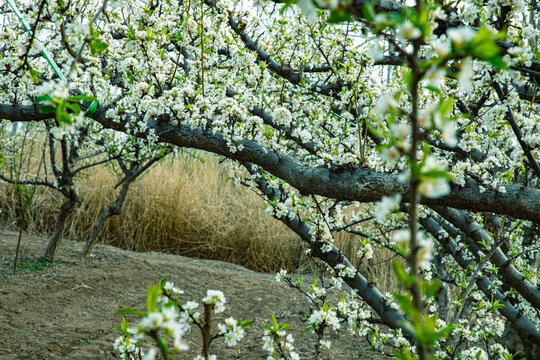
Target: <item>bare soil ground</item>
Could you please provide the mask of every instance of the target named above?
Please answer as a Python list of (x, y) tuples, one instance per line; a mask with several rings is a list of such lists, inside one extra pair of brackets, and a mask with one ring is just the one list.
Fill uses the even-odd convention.
[[(24, 234), (19, 257), (19, 269), (13, 274), (13, 261), (18, 233), (0, 230), (0, 360), (23, 359), (118, 359), (112, 345), (118, 334), (112, 328), (120, 326), (122, 316), (115, 313), (122, 307), (131, 307), (143, 310), (148, 283), (157, 283), (164, 275), (185, 293), (185, 300), (200, 301), (208, 289), (222, 290), (227, 300), (227, 309), (223, 315), (241, 319), (251, 319), (255, 322), (247, 331), (247, 337), (237, 347), (227, 348), (220, 339), (212, 346), (212, 351), (220, 359), (263, 359), (268, 355), (262, 348), (262, 326), (270, 323), (271, 313), (276, 314), (279, 323), (289, 323), (296, 340), (295, 346), (303, 359), (313, 358), (314, 335), (309, 333), (299, 336), (305, 325), (300, 321), (308, 311), (305, 297), (285, 284), (275, 282), (273, 274), (257, 273), (235, 265), (221, 262), (195, 259), (160, 253), (135, 253), (104, 245), (97, 245), (90, 258), (79, 259), (83, 243), (64, 240), (60, 244), (54, 264), (37, 263), (48, 241), (42, 237)], [(324, 359), (367, 359), (376, 357), (365, 340), (351, 337), (344, 328), (340, 335), (332, 335), (332, 348), (325, 354)], [(195, 327), (189, 338), (191, 351), (176, 358), (191, 359), (199, 348), (200, 337)], [(127, 319), (134, 325), (138, 320), (132, 317)]]

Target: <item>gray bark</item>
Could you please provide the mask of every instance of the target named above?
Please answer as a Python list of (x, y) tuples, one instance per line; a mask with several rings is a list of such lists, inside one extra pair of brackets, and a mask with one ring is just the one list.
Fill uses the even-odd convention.
[[(487, 298), (492, 298), (504, 306), (498, 310), (512, 325), (522, 336), (522, 339), (527, 342), (526, 346), (529, 350), (531, 355), (537, 355), (540, 351), (539, 347), (540, 341), (540, 332), (532, 322), (527, 318), (508, 301), (503, 294), (500, 289), (495, 286), (487, 277), (481, 276), (476, 279), (476, 283), (481, 291), (485, 294)], [(456, 242), (449, 238), (442, 237), (440, 232), (442, 228), (433, 219), (425, 218), (419, 218), (419, 221), (423, 228), (434, 236), (434, 237), (455, 260), (459, 264), (461, 268), (465, 269), (470, 267), (474, 269), (475, 263), (467, 258), (463, 251), (459, 250)]]
[[(380, 317), (382, 323), (394, 329), (401, 328), (406, 336), (412, 340), (412, 336), (402, 325), (403, 321), (408, 320), (399, 311), (392, 307), (379, 290), (362, 275), (356, 270), (354, 277), (346, 277), (342, 278), (344, 282), (360, 296)], [(322, 260), (335, 270), (337, 265), (342, 264), (349, 268), (355, 268), (337, 246), (332, 246), (331, 251), (323, 252), (322, 247), (323, 243), (314, 238), (310, 231), (310, 226), (308, 225), (297, 216), (293, 214), (289, 214), (286, 216), (280, 217), (276, 216), (277, 219), (281, 221), (297, 234), (305, 242), (310, 245), (311, 255)], [(268, 199), (275, 199), (280, 197), (279, 191), (268, 186), (267, 182), (263, 178), (259, 176), (256, 181), (259, 189), (266, 195)], [(257, 174), (250, 162), (244, 164), (250, 173)]]
[[(499, 269), (499, 274), (507, 285), (508, 283), (536, 308), (540, 308), (540, 290), (528, 281), (524, 277), (511, 263), (499, 247), (492, 254), (491, 262)], [(487, 232), (481, 227), (475, 224), (472, 216), (463, 211), (445, 208), (441, 206), (431, 206), (431, 208), (437, 212), (443, 218), (466, 234), (463, 239), (472, 250), (476, 252), (480, 251), (487, 252), (479, 246), (481, 242), (490, 243), (491, 238)]]
[[(254, 163), (275, 176), (284, 180), (299, 190), (302, 195), (319, 195), (334, 198), (338, 200), (352, 200), (362, 202), (372, 202), (380, 200), (384, 196), (390, 196), (400, 192), (405, 200), (410, 197), (408, 184), (401, 181), (399, 175), (378, 172), (365, 167), (352, 165), (345, 167), (313, 167), (300, 163), (291, 155), (269, 151), (253, 140), (243, 140), (239, 142), (245, 149), (233, 153), (227, 146), (227, 142), (221, 134), (185, 125), (171, 126), (165, 121), (159, 121), (149, 126), (157, 132), (159, 141), (184, 148), (194, 148), (204, 150), (243, 162)], [(522, 185), (504, 185), (505, 193), (492, 189), (480, 192), (480, 186), (471, 180), (463, 186), (452, 184), (450, 194), (437, 199), (421, 199), (421, 205), (438, 205), (477, 212), (489, 212), (507, 215), (524, 220), (538, 221), (540, 217), (540, 190)], [(0, 118), (12, 121), (24, 121), (41, 114), (33, 114), (37, 109), (33, 106), (2, 104), (0, 108)], [(115, 122), (105, 116), (107, 108), (103, 107), (97, 110), (93, 118), (105, 127), (121, 131), (126, 131), (124, 122)], [(145, 137), (146, 133), (139, 133), (138, 136)], [(126, 120), (133, 115), (125, 114)]]
[(50, 240), (42, 257), (44, 259), (49, 261), (53, 260), (64, 229), (67, 217), (75, 208), (80, 201), (80, 197), (77, 190), (74, 186), (71, 186), (62, 205), (57, 216), (57, 220), (52, 234)]

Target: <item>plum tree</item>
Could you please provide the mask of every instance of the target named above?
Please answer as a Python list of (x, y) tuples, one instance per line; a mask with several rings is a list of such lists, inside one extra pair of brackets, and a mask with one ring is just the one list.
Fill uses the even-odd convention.
[[(531, 358), (540, 357), (540, 289), (538, 285), (538, 239), (540, 231), (540, 130), (537, 83), (539, 77), (537, 4), (520, 0), (462, 1), (417, 1), (414, 7), (392, 0), (370, 2), (361, 0), (258, 2), (252, 7), (225, 0), (187, 1), (91, 1), (42, 2), (24, 2), (20, 13), (4, 5), (4, 28), (0, 38), (0, 118), (11, 122), (51, 120), (61, 129), (73, 121), (72, 110), (81, 109), (102, 127), (122, 132), (147, 145), (166, 143), (177, 147), (202, 149), (227, 158), (234, 178), (264, 196), (269, 212), (292, 229), (308, 244), (311, 255), (322, 260), (353, 289), (373, 318), (359, 317), (348, 323), (361, 334), (375, 329), (374, 323), (386, 324), (395, 338), (402, 332), (421, 358), (482, 356), (503, 357), (510, 350)], [(361, 245), (360, 257), (367, 262), (374, 246), (390, 249), (405, 260), (407, 267), (395, 264), (396, 273), (408, 294), (395, 296), (398, 306), (360, 273), (334, 244), (334, 235), (341, 231), (357, 234)], [(372, 346), (385, 346), (383, 332), (376, 332)], [(80, 94), (94, 96), (94, 103), (68, 98)], [(28, 20), (27, 29), (21, 26), (21, 18)]]

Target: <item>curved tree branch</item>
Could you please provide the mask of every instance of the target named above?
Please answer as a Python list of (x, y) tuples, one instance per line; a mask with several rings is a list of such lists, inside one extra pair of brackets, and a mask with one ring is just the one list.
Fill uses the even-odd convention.
[[(289, 183), (305, 196), (313, 194), (335, 198), (337, 200), (349, 200), (363, 202), (377, 202), (384, 196), (390, 196), (397, 193), (402, 194), (404, 199), (409, 199), (409, 185), (397, 174), (381, 173), (368, 168), (351, 164), (346, 166), (334, 167), (319, 166), (315, 167), (304, 165), (291, 155), (270, 151), (255, 141), (245, 139), (239, 142), (244, 148), (240, 151), (233, 152), (229, 149), (226, 139), (219, 133), (211, 133), (199, 128), (193, 128), (188, 125), (172, 125), (167, 121), (158, 121), (150, 126), (158, 136), (159, 141), (181, 147), (194, 148), (209, 151), (242, 162), (251, 162)], [(507, 215), (524, 220), (538, 221), (540, 217), (540, 190), (522, 185), (503, 185), (505, 193), (492, 189), (482, 190), (472, 179), (463, 186), (452, 184), (450, 194), (437, 199), (423, 198), (420, 204), (444, 206), (478, 212), (488, 212)], [(34, 105), (0, 105), (0, 118), (10, 120), (52, 117), (54, 114), (42, 115)], [(106, 116), (107, 107), (100, 107), (93, 116), (103, 127), (126, 132), (125, 122), (116, 122)], [(138, 137), (146, 137), (147, 133), (138, 133)], [(133, 117), (133, 114), (124, 114), (125, 118)]]
[[(406, 318), (397, 310), (392, 308), (390, 304), (375, 286), (368, 282), (366, 278), (356, 270), (354, 277), (343, 277), (342, 279), (380, 316), (383, 323), (388, 326), (395, 329), (400, 328), (411, 337), (407, 330), (403, 328), (401, 324)], [(323, 251), (322, 247), (323, 243), (315, 239), (311, 233), (311, 228), (297, 216), (293, 214), (287, 214), (287, 216), (276, 217), (297, 234), (304, 241), (309, 244), (311, 251), (311, 255), (320, 259), (336, 270), (337, 265), (343, 264), (348, 268), (355, 268), (342, 252), (333, 245), (331, 251)], [(256, 180), (258, 188), (264, 193), (267, 198), (272, 199), (279, 198), (278, 190), (271, 188), (265, 180), (259, 175)], [(250, 162), (243, 163), (250, 173), (256, 175), (258, 172)]]
[[(487, 277), (481, 276), (476, 279), (476, 283), (480, 289), (490, 300), (492, 298), (504, 306), (498, 311), (509, 320), (518, 331), (525, 335), (528, 340), (533, 344), (540, 344), (540, 333), (534, 324), (517, 310), (493, 284)], [(418, 219), (423, 228), (434, 236), (434, 237), (455, 260), (457, 261), (461, 268), (466, 269), (470, 267), (475, 268), (474, 262), (469, 260), (458, 247), (457, 243), (450, 238), (442, 236), (441, 228), (433, 219), (422, 217)]]
[[(474, 223), (474, 219), (470, 215), (463, 211), (433, 205), (429, 207), (437, 212), (444, 219), (465, 233), (464, 241), (470, 246), (474, 246), (473, 251), (485, 251), (480, 244), (483, 243), (487, 244), (491, 242), (491, 238), (487, 232), (482, 228)], [(536, 308), (540, 308), (540, 289), (537, 288), (527, 280), (524, 277), (511, 263), (499, 247), (497, 248), (492, 255), (491, 261), (495, 266), (499, 268), (499, 273), (507, 284), (511, 285), (515, 289)]]

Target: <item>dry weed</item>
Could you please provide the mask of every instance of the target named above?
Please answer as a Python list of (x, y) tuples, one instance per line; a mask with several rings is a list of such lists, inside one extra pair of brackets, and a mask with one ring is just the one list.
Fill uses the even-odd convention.
[[(204, 155), (204, 162), (188, 157), (180, 156), (173, 160), (169, 158), (152, 169), (132, 186), (122, 215), (109, 219), (99, 238), (100, 242), (135, 251), (160, 251), (201, 258), (220, 260), (235, 263), (256, 271), (275, 272), (284, 267), (290, 271), (305, 272), (313, 268), (298, 237), (278, 221), (265, 215), (262, 209), (262, 200), (254, 194), (227, 181), (225, 171), (215, 157)], [(113, 187), (117, 180), (111, 170), (103, 166), (95, 168), (78, 179), (78, 186), (83, 200), (77, 210), (69, 217), (63, 237), (85, 241), (101, 212), (115, 197), (116, 192)], [(61, 194), (41, 187), (36, 193), (34, 202), (26, 218), (26, 231), (48, 235), (52, 231), (61, 199)], [(16, 226), (19, 214), (12, 187), (2, 184), (4, 189), (0, 193), (0, 203), (3, 211), (0, 215), (2, 226)], [(391, 282), (391, 271), (385, 262), (376, 266), (360, 265), (361, 272), (370, 279), (378, 279), (379, 283)], [(354, 263), (357, 250), (356, 240), (351, 236), (340, 234), (337, 238), (338, 243)], [(391, 256), (378, 254), (377, 261)]]

